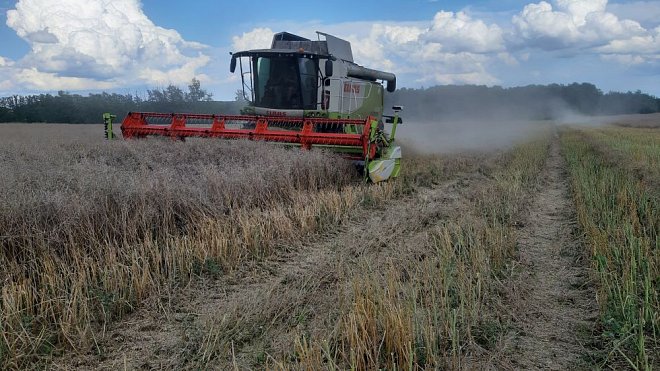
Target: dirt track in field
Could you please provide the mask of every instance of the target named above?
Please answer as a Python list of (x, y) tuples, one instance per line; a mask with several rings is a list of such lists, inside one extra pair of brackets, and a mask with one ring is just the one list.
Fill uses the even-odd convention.
[(518, 232), (519, 274), (510, 284), (508, 303), (513, 314), (513, 323), (516, 333), (507, 353), (513, 367), (517, 369), (534, 369), (565, 370), (590, 368), (587, 342), (591, 340), (598, 311), (595, 300), (595, 291), (590, 283), (585, 252), (574, 234), (576, 219), (569, 189), (564, 161), (560, 153), (558, 140), (554, 139), (544, 173), (527, 213), (522, 220), (522, 227)]

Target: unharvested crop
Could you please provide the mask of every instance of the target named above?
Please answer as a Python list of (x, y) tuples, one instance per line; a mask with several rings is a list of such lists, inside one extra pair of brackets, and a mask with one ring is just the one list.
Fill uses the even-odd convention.
[(660, 325), (660, 300), (658, 295), (660, 256), (658, 252), (659, 238), (659, 184), (658, 161), (660, 154), (660, 136), (656, 129), (621, 129), (610, 128), (598, 130), (566, 131), (561, 137), (571, 176), (579, 222), (585, 234), (599, 288), (598, 300), (601, 307), (602, 341), (607, 352), (600, 362), (620, 368), (622, 362), (635, 369), (648, 369), (658, 365), (658, 357)]

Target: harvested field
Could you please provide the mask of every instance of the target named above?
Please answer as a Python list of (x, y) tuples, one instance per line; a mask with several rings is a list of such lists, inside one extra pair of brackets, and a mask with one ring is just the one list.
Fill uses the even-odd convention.
[[(1, 238), (0, 271), (3, 281), (0, 320), (3, 333), (2, 360), (13, 360), (7, 365), (20, 366), (32, 350), (48, 352), (57, 345), (76, 347), (89, 343), (96, 327), (121, 316), (154, 291), (207, 270), (219, 272), (230, 269), (241, 261), (268, 254), (274, 239), (295, 240), (326, 225), (331, 220), (338, 220), (358, 201), (363, 189), (347, 187), (358, 179), (351, 166), (319, 152), (305, 154), (250, 142), (199, 141), (183, 143), (162, 140), (105, 142), (72, 126), (4, 126), (0, 149), (0, 206), (0, 234)], [(308, 196), (322, 191), (322, 197)]]
[(404, 172), (398, 181), (365, 186), (350, 164), (322, 152), (299, 152), (261, 143), (200, 140), (182, 143), (165, 140), (103, 142), (100, 128), (68, 126), (0, 126), (0, 225), (2, 296), (0, 303), (0, 365), (4, 368), (45, 367), (59, 369), (372, 369), (595, 368), (658, 368), (658, 280), (657, 129), (612, 128), (568, 129), (535, 122), (537, 129), (493, 149), (426, 155), (404, 147)]
[[(495, 288), (493, 274), (503, 269), (514, 250), (510, 221), (522, 205), (510, 205), (505, 201), (522, 196), (541, 168), (547, 147), (542, 140), (503, 153), (463, 155), (434, 160), (443, 171), (435, 175), (433, 185), (397, 200), (381, 201), (357, 213), (341, 230), (325, 234), (317, 242), (291, 245), (262, 262), (246, 265), (221, 279), (200, 281), (168, 298), (167, 307), (158, 301), (129, 317), (122, 327), (109, 329), (108, 342), (98, 344), (101, 348), (114, 350), (103, 354), (101, 368), (130, 367), (229, 369), (234, 364), (241, 368), (277, 367), (319, 369), (329, 362), (340, 368), (370, 369), (381, 364), (389, 366), (411, 364), (427, 367), (449, 367), (481, 362), (484, 351), (474, 338), (490, 347), (497, 339), (491, 329), (501, 325), (495, 312), (492, 319), (481, 318), (487, 309), (490, 294)], [(101, 360), (96, 354), (85, 358), (77, 356), (66, 367), (88, 368)], [(476, 355), (464, 361), (462, 355), (469, 349)], [(326, 346), (331, 348), (331, 359), (324, 351)], [(434, 296), (422, 298), (430, 289)], [(453, 349), (453, 353), (444, 354), (443, 349)]]

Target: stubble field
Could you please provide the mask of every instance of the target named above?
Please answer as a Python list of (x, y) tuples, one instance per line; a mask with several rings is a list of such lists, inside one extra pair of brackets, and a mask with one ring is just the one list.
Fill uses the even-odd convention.
[(0, 332), (0, 367), (5, 368), (43, 367), (69, 369), (112, 368), (261, 369), (485, 368), (575, 367), (658, 368), (658, 180), (659, 132), (653, 128), (557, 128), (539, 123), (525, 138), (487, 151), (461, 151), (440, 155), (416, 153), (413, 143), (405, 147), (404, 172), (400, 180), (378, 185), (364, 185), (352, 166), (328, 153), (293, 151), (261, 143), (200, 140), (182, 143), (165, 140), (103, 142), (100, 126), (0, 125)]

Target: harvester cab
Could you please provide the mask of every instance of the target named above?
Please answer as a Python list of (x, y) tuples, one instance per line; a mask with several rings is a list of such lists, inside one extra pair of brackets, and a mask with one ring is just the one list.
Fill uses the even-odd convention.
[[(129, 113), (121, 127), (124, 138), (162, 135), (183, 138), (191, 136), (233, 139), (242, 138), (298, 145), (304, 149), (321, 148), (340, 153), (364, 168), (365, 178), (375, 182), (397, 177), (400, 170), (401, 149), (394, 142), (397, 125), (401, 123), (399, 116), (402, 107), (394, 107), (394, 116), (383, 116), (385, 88), (389, 93), (396, 89), (396, 78), (394, 74), (362, 67), (354, 62), (350, 42), (318, 31), (318, 40), (313, 41), (287, 32), (274, 34), (270, 49), (249, 50), (232, 53), (230, 67), (232, 74), (239, 68), (244, 97), (249, 103), (240, 116), (185, 114)], [(390, 133), (386, 132), (384, 123), (391, 123)]]

